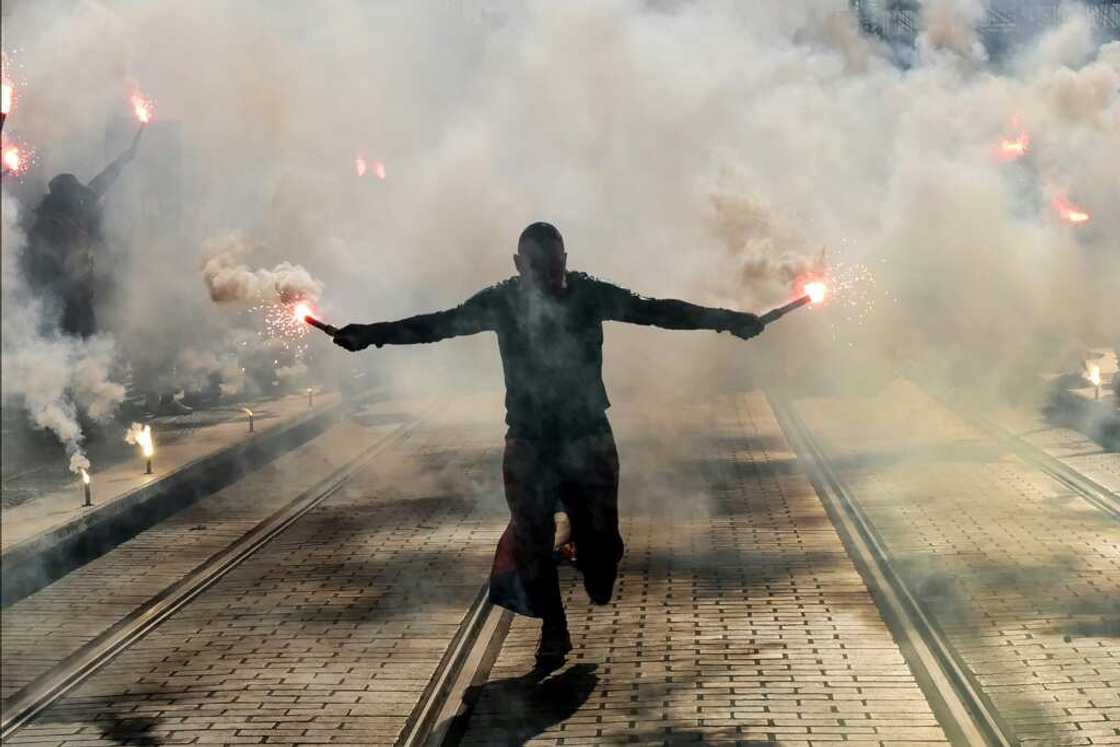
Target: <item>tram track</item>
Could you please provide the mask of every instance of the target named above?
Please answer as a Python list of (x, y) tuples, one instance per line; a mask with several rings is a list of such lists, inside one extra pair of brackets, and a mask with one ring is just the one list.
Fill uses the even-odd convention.
[(1039, 469), (1114, 519), (1120, 521), (1120, 495), (1030, 442), (991, 420), (924, 386), (925, 391), (938, 402), (977, 429), (997, 441), (1025, 462)]
[(791, 397), (784, 392), (768, 391), (767, 397), (780, 425), (803, 465), (825, 508), (867, 584), (940, 722), (953, 743), (959, 745), (1015, 745), (1019, 743), (992, 703), (969, 672), (961, 657), (911, 590), (898, 570), (872, 522), (831, 464), (810, 428), (801, 418)]
[(405, 438), (425, 421), (436, 408), (431, 408), (384, 435), (312, 488), (305, 491), (183, 577), (139, 606), (131, 613), (6, 699), (0, 717), (0, 740), (5, 740), (70, 691), (161, 625), (227, 574), (250, 558), (301, 518), (335, 494), (365, 465), (377, 455)]

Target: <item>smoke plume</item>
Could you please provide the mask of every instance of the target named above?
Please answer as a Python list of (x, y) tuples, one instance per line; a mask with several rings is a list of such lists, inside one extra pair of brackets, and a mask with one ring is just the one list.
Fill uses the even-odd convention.
[(47, 312), (43, 300), (35, 296), (26, 285), (19, 270), (19, 256), (26, 248), (26, 241), (18, 222), (18, 211), (15, 201), (6, 192), (2, 197), (2, 260), (3, 276), (2, 337), (2, 396), (5, 406), (24, 407), (34, 426), (51, 431), (64, 446), (70, 458), (70, 469), (75, 473), (90, 466), (82, 447), (85, 436), (80, 418), (83, 414), (94, 422), (106, 422), (126, 396), (124, 387), (111, 379), (115, 348), (112, 338), (101, 336), (83, 340), (62, 335), (58, 329), (57, 320)]
[(256, 248), (241, 232), (233, 231), (207, 240), (202, 245), (202, 275), (211, 299), (219, 303), (240, 302), (245, 303), (278, 301), (288, 303), (303, 300), (316, 301), (322, 293), (323, 285), (312, 277), (304, 267), (285, 261), (270, 269), (250, 269), (241, 260)]

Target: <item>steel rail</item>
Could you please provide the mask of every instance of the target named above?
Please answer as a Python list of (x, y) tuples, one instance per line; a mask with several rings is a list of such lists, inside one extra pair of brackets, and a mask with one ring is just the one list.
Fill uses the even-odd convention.
[(951, 645), (909, 590), (859, 503), (842, 482), (810, 430), (800, 417), (792, 400), (787, 394), (767, 391), (768, 401), (846, 547), (877, 602), (909, 665), (951, 741), (962, 746), (990, 745), (1010, 747), (1019, 743), (967, 670)]
[(453, 728), (469, 717), (469, 705), (466, 701), (469, 688), (488, 675), (507, 633), (512, 615), (489, 602), (489, 584), (483, 584), (414, 709), (411, 713), (396, 743), (397, 747), (438, 747), (446, 742)]
[(304, 492), (186, 575), (150, 599), (117, 623), (4, 701), (0, 725), (0, 741), (5, 740), (69, 691), (103, 667), (125, 650), (156, 628), (306, 514), (334, 494), (374, 456), (402, 439), (422, 423), (434, 408), (426, 408), (423, 413), (385, 435), (314, 487)]
[(1088, 477), (1076, 469), (1000, 425), (976, 413), (967, 411), (961, 404), (931, 391), (925, 386), (926, 391), (936, 400), (967, 422), (1001, 442), (1025, 462), (1038, 468), (1079, 495), (1090, 503), (1115, 519), (1120, 520), (1120, 495)]

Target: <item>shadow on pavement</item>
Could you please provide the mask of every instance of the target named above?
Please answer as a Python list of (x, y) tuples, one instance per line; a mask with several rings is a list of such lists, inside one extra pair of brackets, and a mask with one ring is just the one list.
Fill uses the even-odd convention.
[(488, 714), (488, 723), (493, 725), (484, 738), (487, 745), (519, 746), (575, 714), (587, 700), (598, 683), (595, 664), (577, 664), (556, 675), (544, 678), (538, 673), (492, 681), (469, 689), (463, 697), (469, 708), (466, 715), (455, 720), (444, 743), (451, 745), (461, 745), (467, 721), (473, 713)]

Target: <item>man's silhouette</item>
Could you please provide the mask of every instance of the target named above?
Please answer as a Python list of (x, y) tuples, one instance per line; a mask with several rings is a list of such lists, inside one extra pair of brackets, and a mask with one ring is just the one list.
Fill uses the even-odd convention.
[(602, 322), (617, 321), (675, 329), (725, 330), (745, 339), (759, 334), (764, 326), (754, 314), (698, 306), (676, 300), (647, 299), (582, 273), (567, 271), (563, 238), (554, 226), (535, 222), (522, 232), (514, 260), (519, 275), (484, 290), (454, 309), (383, 323), (346, 325), (333, 340), (351, 352), (371, 345), (424, 343), (487, 331), (497, 332), (504, 373), (507, 433), (503, 465), (505, 491), (512, 518), (500, 540), (490, 577), (490, 601), (515, 612), (544, 620), (537, 656), (538, 667), (549, 671), (560, 666), (571, 647), (553, 554), (556, 506), (561, 502), (570, 519), (578, 566), (592, 603), (609, 603), (624, 548), (618, 525), (617, 499), (619, 466), (614, 439), (606, 414), (609, 404), (602, 379)]
[(58, 174), (49, 183), (49, 190), (37, 207), (34, 222), (29, 233), (29, 249), (24, 255), (25, 270), (30, 287), (48, 302), (60, 306), (60, 329), (70, 335), (88, 337), (98, 332), (95, 307), (97, 293), (111, 290), (111, 273), (96, 265), (106, 261), (107, 250), (102, 229), (104, 197), (127, 165), (134, 158), (144, 128), (140, 128), (129, 148), (85, 186), (71, 173)]

